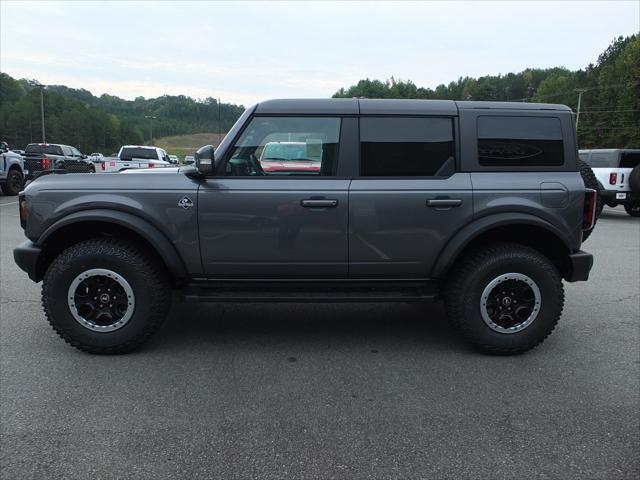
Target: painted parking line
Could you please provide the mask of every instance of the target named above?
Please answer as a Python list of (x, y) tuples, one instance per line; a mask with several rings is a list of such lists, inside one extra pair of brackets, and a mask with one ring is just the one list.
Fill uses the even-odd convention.
[(16, 202), (2, 203), (0, 203), (0, 206), (13, 205), (18, 204), (18, 201), (14, 201)]

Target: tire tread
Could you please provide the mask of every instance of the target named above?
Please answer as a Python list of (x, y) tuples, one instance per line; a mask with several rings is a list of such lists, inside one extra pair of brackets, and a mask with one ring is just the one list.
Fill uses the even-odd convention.
[[(50, 265), (45, 274), (42, 286), (41, 297), (46, 319), (53, 329), (65, 342), (78, 349), (89, 353), (100, 354), (117, 354), (131, 352), (150, 339), (162, 325), (170, 304), (171, 292), (167, 274), (157, 260), (143, 251), (141, 247), (135, 243), (119, 239), (109, 238), (94, 238), (77, 243), (69, 247), (57, 256)], [(49, 285), (61, 272), (62, 268), (80, 254), (84, 254), (88, 252), (97, 253), (108, 256), (119, 256), (124, 260), (130, 263), (137, 263), (136, 269), (145, 277), (145, 283), (155, 301), (152, 302), (152, 310), (145, 327), (143, 333), (122, 344), (115, 346), (105, 347), (86, 344), (72, 337), (66, 332), (57, 326), (49, 306)]]

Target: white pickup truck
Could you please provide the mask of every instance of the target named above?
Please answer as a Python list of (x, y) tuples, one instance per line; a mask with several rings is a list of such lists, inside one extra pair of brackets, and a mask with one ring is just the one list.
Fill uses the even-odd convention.
[(622, 204), (629, 216), (640, 217), (640, 149), (592, 149), (592, 150), (579, 150), (580, 159), (589, 165), (596, 176), (600, 189), (600, 197), (610, 208)]
[(130, 169), (149, 168), (166, 167), (171, 166), (167, 152), (162, 148), (151, 146), (144, 146), (126, 145), (121, 147), (117, 157), (107, 157), (102, 159), (100, 171), (105, 173), (116, 172)]

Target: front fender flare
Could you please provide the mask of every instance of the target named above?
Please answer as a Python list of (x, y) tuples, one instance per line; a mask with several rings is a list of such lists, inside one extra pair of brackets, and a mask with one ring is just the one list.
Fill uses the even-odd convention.
[(456, 233), (441, 251), (431, 273), (431, 278), (439, 278), (449, 269), (468, 244), (480, 235), (495, 228), (510, 225), (530, 225), (542, 228), (555, 235), (567, 247), (567, 254), (571, 251), (570, 245), (566, 242), (565, 236), (559, 229), (547, 221), (537, 216), (526, 213), (496, 213), (475, 220), (460, 229)]
[(46, 245), (47, 239), (60, 229), (73, 224), (84, 222), (101, 222), (114, 224), (131, 230), (150, 243), (162, 259), (172, 276), (180, 279), (187, 278), (187, 271), (181, 258), (174, 246), (164, 234), (156, 227), (144, 219), (132, 214), (115, 210), (91, 209), (72, 213), (60, 219), (51, 225), (41, 234), (36, 243), (38, 245)]

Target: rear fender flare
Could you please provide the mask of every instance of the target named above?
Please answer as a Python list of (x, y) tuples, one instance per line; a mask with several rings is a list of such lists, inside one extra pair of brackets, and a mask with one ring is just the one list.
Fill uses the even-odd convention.
[(547, 221), (533, 215), (524, 213), (499, 213), (486, 216), (473, 221), (462, 228), (456, 233), (441, 251), (431, 273), (431, 278), (438, 278), (443, 276), (451, 267), (459, 256), (470, 243), (480, 235), (493, 229), (510, 225), (529, 225), (538, 227), (548, 231), (558, 237), (566, 247), (568, 254), (571, 250), (570, 245), (566, 242), (565, 236), (559, 229)]

